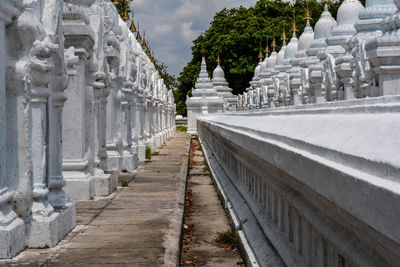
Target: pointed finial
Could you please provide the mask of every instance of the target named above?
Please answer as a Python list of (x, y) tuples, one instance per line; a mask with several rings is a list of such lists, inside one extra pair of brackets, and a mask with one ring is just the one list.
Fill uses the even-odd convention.
[(218, 66), (220, 64), (221, 60), (220, 59), (220, 55), (218, 54), (216, 62), (218, 63)]
[(122, 18), (125, 22), (126, 21), (129, 20), (128, 9), (128, 5), (127, 0), (124, 0), (124, 14)]
[(258, 57), (260, 60), (261, 62), (263, 58), (263, 54), (261, 50), (261, 49), (260, 49)]
[(205, 56), (206, 51), (204, 50), (206, 49), (202, 48), (201, 51), (202, 56)]
[(312, 16), (311, 18), (310, 13), (308, 2), (308, 0), (306, 0), (306, 10), (305, 15), (303, 19), (303, 20), (307, 20), (308, 21), (312, 20)]
[(328, 8), (331, 3), (331, 0), (321, 0), (321, 3), (324, 4), (324, 11), (328, 11)]
[(287, 39), (285, 29), (285, 25), (283, 21), (282, 24), (282, 33), (281, 40), (283, 41), (284, 45), (286, 45), (286, 41)]
[(139, 43), (142, 41), (140, 33), (139, 24), (138, 22), (138, 26), (137, 29), (138, 27), (137, 34), (136, 38)]
[(297, 30), (296, 25), (295, 12), (293, 9), (293, 18), (292, 25), (292, 29), (291, 29), (293, 33), (294, 38), (296, 34), (297, 31), (298, 33), (298, 28)]
[(273, 40), (271, 46), (273, 49), (273, 51), (275, 51), (276, 45), (275, 37), (274, 35)]
[(269, 48), (268, 39), (267, 37), (266, 46), (266, 47), (264, 51), (266, 55), (267, 58), (269, 51), (270, 53)]
[(130, 27), (130, 31), (134, 33), (138, 31), (137, 30), (132, 16), (132, 22)]
[(143, 49), (147, 49), (147, 44), (145, 38), (145, 32), (143, 38), (142, 47)]

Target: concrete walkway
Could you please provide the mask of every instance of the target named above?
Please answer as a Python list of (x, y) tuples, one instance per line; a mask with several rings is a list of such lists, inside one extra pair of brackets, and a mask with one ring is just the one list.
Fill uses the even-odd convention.
[(205, 163), (204, 155), (197, 138), (193, 138), (190, 154), (190, 168), (187, 188), (184, 237), (181, 254), (181, 266), (192, 266), (196, 265), (201, 266), (219, 267), (232, 266), (244, 266), (244, 262), (241, 257), (237, 247), (231, 247), (215, 244), (214, 239), (221, 233), (231, 230), (227, 217), (216, 192), (208, 167)]
[(30, 249), (23, 252), (11, 261), (0, 261), (0, 266), (97, 266), (101, 265), (118, 266), (176, 266), (179, 260), (180, 237), (183, 215), (189, 146), (189, 134), (178, 132), (175, 136), (169, 139), (164, 147), (149, 161), (140, 164), (136, 175), (126, 174), (121, 175), (120, 179), (131, 181), (128, 187), (121, 187), (109, 197), (86, 202), (77, 203), (77, 214), (78, 226), (56, 247), (49, 249)]

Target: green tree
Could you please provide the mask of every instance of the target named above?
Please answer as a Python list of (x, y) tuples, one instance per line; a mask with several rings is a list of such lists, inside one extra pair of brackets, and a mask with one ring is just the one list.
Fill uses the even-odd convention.
[(159, 62), (159, 61), (155, 59), (154, 62), (155, 67), (158, 72), (160, 75), (160, 76), (164, 81), (164, 83), (168, 89), (169, 90), (173, 90), (177, 88), (177, 82), (175, 76), (170, 74), (168, 71), (168, 67), (165, 63)]
[[(192, 52), (192, 58), (183, 69), (177, 79), (178, 83), (178, 91), (175, 96), (178, 114), (186, 115), (186, 96), (191, 95), (191, 91), (194, 86), (199, 73), (201, 61), (201, 51), (204, 47), (206, 51), (206, 60), (210, 77), (216, 65), (217, 56), (220, 55), (222, 61), (221, 66), (225, 72), (226, 78), (235, 95), (241, 93), (249, 86), (249, 82), (254, 75), (254, 70), (258, 63), (258, 56), (260, 48), (260, 43), (264, 49), (268, 38), (270, 47), (273, 38), (275, 38), (277, 43), (276, 51), (278, 51), (282, 45), (281, 34), (284, 26), (289, 40), (291, 36), (290, 30), (293, 18), (293, 10), (295, 14), (295, 19), (297, 27), (300, 31), (297, 36), (303, 31), (306, 21), (303, 19), (308, 5), (312, 19), (311, 24), (313, 27), (318, 20), (323, 10), (323, 5), (315, 0), (309, 0), (307, 4), (305, 0), (297, 0), (292, 4), (282, 0), (258, 0), (254, 7), (247, 8), (241, 7), (230, 9), (223, 9), (215, 15), (208, 29), (193, 41)], [(343, 0), (331, 3), (329, 9), (335, 18), (338, 9)]]

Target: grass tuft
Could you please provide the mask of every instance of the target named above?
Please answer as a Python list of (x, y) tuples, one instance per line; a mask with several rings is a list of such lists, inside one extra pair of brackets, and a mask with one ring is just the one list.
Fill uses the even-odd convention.
[(187, 132), (188, 127), (184, 125), (179, 125), (181, 126), (177, 126), (176, 129), (177, 131), (186, 132)]
[(233, 229), (228, 230), (223, 232), (217, 232), (217, 234), (213, 241), (216, 244), (225, 247), (232, 248), (237, 247), (238, 243), (238, 237), (236, 233)]
[(145, 156), (145, 157), (147, 160), (151, 160), (152, 155), (152, 151), (150, 147), (146, 147)]
[(121, 181), (121, 186), (124, 187), (128, 187), (128, 182), (126, 181)]

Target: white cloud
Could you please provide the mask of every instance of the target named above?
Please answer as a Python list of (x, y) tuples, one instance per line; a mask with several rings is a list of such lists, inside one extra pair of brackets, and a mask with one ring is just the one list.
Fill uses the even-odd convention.
[(181, 33), (187, 43), (188, 41), (189, 43), (195, 39), (198, 34), (198, 32), (193, 31), (191, 28), (193, 24), (193, 22), (191, 21), (189, 22), (183, 22), (183, 24), (181, 26)]
[(182, 69), (191, 58), (191, 50), (192, 42), (200, 33), (205, 31), (209, 26), (209, 24), (216, 12), (225, 7), (230, 8), (242, 5), (247, 6), (254, 5), (257, 0), (135, 0), (134, 4), (135, 20), (139, 22), (141, 31), (145, 30), (147, 39), (157, 59), (167, 64), (170, 72), (176, 75), (180, 73)]

